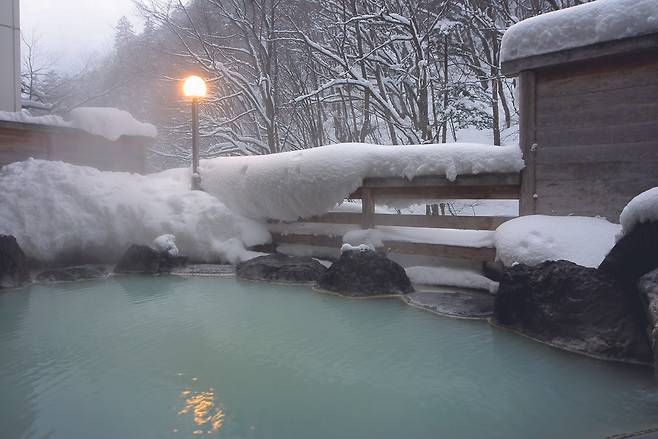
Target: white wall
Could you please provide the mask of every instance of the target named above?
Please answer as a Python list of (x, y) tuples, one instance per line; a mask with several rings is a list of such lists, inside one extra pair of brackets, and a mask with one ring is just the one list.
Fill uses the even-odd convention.
[(20, 55), (19, 0), (0, 0), (0, 111), (20, 111)]

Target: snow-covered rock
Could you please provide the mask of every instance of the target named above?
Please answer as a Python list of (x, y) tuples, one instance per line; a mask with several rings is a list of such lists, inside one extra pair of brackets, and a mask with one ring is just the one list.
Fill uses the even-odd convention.
[(654, 187), (634, 197), (624, 208), (620, 216), (620, 222), (623, 228), (622, 235), (630, 232), (636, 225), (647, 222), (654, 221), (658, 221), (658, 187)]
[(598, 0), (592, 2), (526, 19), (510, 27), (503, 36), (501, 48), (501, 61), (507, 61), (600, 43), (658, 32), (658, 2), (654, 0)]
[(362, 184), (364, 177), (386, 177), (393, 176), (411, 178), (422, 175), (444, 175), (452, 181), (459, 175), (495, 172), (519, 172), (524, 166), (519, 146), (500, 147), (481, 144), (447, 144), (404, 146), (388, 146), (353, 143), (345, 143), (263, 156), (225, 157), (201, 161), (200, 169), (203, 188), (218, 198), (231, 210), (254, 219), (265, 218), (289, 220), (325, 213), (341, 202)]
[(366, 244), (362, 244), (355, 246), (346, 243), (341, 246), (340, 253), (342, 253), (348, 251), (375, 251), (375, 248), (371, 246)]
[(153, 245), (156, 250), (161, 253), (165, 253), (171, 256), (176, 256), (180, 253), (175, 243), (175, 236), (171, 234), (164, 234), (154, 238)]
[(499, 226), (495, 233), (495, 246), (497, 250), (497, 259), (509, 266), (517, 263), (533, 266), (545, 261), (566, 260), (587, 267), (597, 267), (603, 260), (615, 243), (615, 237), (622, 227), (609, 222), (602, 218), (570, 216), (566, 217), (558, 216), (530, 215), (517, 218), (506, 222)]
[(262, 224), (233, 213), (214, 197), (204, 192), (189, 190), (189, 169), (175, 169), (145, 176), (118, 172), (104, 172), (88, 167), (76, 166), (60, 162), (30, 160), (3, 166), (0, 171), (0, 234), (12, 234), (28, 256), (43, 260), (52, 260), (64, 255), (79, 254), (93, 254), (109, 261), (116, 260), (130, 244), (151, 244), (156, 237), (166, 233), (175, 235), (178, 248), (192, 260), (235, 262), (253, 257), (256, 253), (246, 251), (244, 247), (265, 243), (271, 239), (269, 233)]

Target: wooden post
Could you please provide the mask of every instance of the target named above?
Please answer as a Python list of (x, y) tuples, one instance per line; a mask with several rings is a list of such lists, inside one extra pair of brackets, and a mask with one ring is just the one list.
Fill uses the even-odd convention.
[(375, 205), (374, 198), (370, 189), (363, 188), (361, 202), (362, 200), (362, 229), (369, 229), (374, 228), (375, 224), (374, 218), (375, 210)]
[(519, 208), (520, 215), (530, 215), (536, 213), (536, 179), (535, 172), (536, 168), (535, 157), (537, 147), (536, 142), (536, 88), (535, 73), (532, 71), (522, 71), (519, 76), (518, 80), (520, 107), (519, 130), (519, 145), (522, 151), (524, 160), (526, 165), (522, 172), (521, 186)]

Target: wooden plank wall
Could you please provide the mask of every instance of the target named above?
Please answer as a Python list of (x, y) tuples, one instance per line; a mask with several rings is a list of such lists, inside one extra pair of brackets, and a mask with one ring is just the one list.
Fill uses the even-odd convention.
[(13, 162), (26, 160), (31, 157), (40, 159), (59, 160), (78, 165), (91, 166), (104, 171), (121, 171), (141, 173), (145, 173), (146, 145), (152, 140), (143, 137), (129, 136), (123, 136), (114, 142), (103, 137), (90, 134), (80, 130), (68, 128), (0, 121), (0, 167)]
[(522, 111), (530, 111), (522, 120), (521, 140), (526, 154), (530, 144), (536, 142), (537, 146), (534, 163), (528, 163), (530, 169), (524, 175), (524, 185), (531, 182), (535, 185), (536, 200), (529, 200), (531, 191), (523, 192), (521, 206), (533, 206), (526, 210), (522, 207), (521, 214), (536, 213), (541, 214), (603, 216), (614, 222), (618, 222), (621, 209), (637, 194), (658, 185), (658, 49), (643, 52), (572, 65), (539, 70), (533, 73), (535, 90), (522, 97)]

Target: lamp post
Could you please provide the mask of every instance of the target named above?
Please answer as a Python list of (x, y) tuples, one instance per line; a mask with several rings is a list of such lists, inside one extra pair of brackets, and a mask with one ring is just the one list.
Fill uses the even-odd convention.
[(205, 82), (200, 76), (190, 76), (185, 79), (183, 86), (183, 92), (186, 97), (192, 97), (192, 171), (191, 186), (192, 190), (200, 190), (199, 160), (199, 146), (198, 141), (199, 133), (198, 108), (199, 100), (206, 95), (207, 89)]

